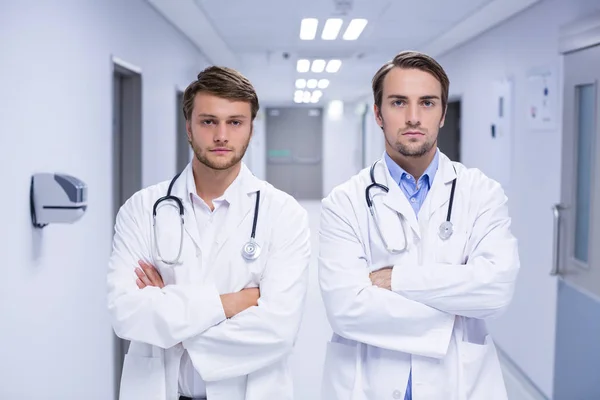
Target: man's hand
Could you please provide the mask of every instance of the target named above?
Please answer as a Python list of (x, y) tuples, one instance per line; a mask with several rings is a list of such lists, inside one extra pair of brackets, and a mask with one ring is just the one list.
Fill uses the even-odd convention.
[(258, 288), (249, 288), (239, 291), (241, 292), (225, 294), (220, 296), (225, 314), (227, 318), (230, 318), (245, 310), (250, 307), (259, 305), (257, 302), (260, 296), (260, 292)]
[(370, 272), (369, 277), (373, 285), (387, 290), (391, 290), (392, 267), (387, 267), (371, 273)]
[(136, 268), (135, 271), (138, 278), (136, 281), (137, 286), (141, 289), (145, 288), (147, 286), (152, 286), (160, 288), (164, 288), (164, 284), (160, 275), (156, 269), (151, 265), (144, 262), (140, 260), (138, 262), (141, 268)]

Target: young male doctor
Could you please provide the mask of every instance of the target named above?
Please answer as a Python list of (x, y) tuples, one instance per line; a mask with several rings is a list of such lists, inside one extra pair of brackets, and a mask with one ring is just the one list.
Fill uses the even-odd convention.
[(507, 396), (495, 346), (486, 328), (486, 320), (502, 313), (511, 301), (520, 264), (516, 240), (512, 233), (506, 197), (501, 186), (478, 170), (453, 162), (437, 149), (438, 130), (443, 126), (447, 102), (449, 81), (442, 67), (431, 57), (417, 52), (402, 52), (380, 69), (373, 78), (374, 113), (385, 140), (385, 154), (376, 163), (333, 190), (323, 201), (320, 231), (319, 279), (327, 315), (335, 335), (328, 344), (323, 381), (323, 400), (411, 399), (418, 400), (505, 400)]
[(259, 105), (254, 88), (244, 76), (229, 68), (209, 67), (185, 91), (183, 103), (188, 139), (195, 156), (185, 170), (171, 180), (148, 187), (134, 194), (120, 209), (116, 222), (113, 251), (108, 272), (108, 305), (116, 335), (131, 342), (124, 364), (119, 400), (166, 400), (189, 399), (234, 400), (293, 399), (289, 358), (299, 327), (306, 294), (310, 247), (307, 213), (293, 198), (254, 176), (241, 161), (248, 146)]

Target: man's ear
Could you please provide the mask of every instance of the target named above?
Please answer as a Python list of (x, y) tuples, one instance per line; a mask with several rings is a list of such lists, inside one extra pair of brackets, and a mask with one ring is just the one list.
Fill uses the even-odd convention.
[(439, 126), (439, 128), (442, 128), (443, 127), (445, 123), (445, 119), (447, 111), (447, 105), (446, 108), (445, 107), (444, 112), (441, 119)]
[(189, 143), (191, 144), (192, 140), (191, 141), (192, 136), (191, 131), (191, 124), (189, 120), (186, 120), (186, 131), (188, 142)]
[(383, 118), (382, 118), (380, 109), (375, 103), (374, 106), (374, 112), (377, 123), (383, 131)]

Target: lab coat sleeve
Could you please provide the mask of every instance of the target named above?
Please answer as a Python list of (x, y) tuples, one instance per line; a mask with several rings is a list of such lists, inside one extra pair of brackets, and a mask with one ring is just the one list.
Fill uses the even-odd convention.
[(186, 339), (194, 336), (225, 319), (225, 315), (217, 288), (210, 285), (168, 285), (161, 289), (156, 287), (146, 287), (140, 290), (136, 284), (135, 268), (138, 267), (138, 260), (143, 260), (151, 264), (150, 247), (146, 239), (149, 227), (145, 227), (138, 223), (135, 216), (142, 209), (141, 196), (133, 196), (119, 211), (116, 220), (112, 254), (110, 258), (108, 270), (108, 307), (116, 335), (123, 339), (145, 343), (163, 348), (168, 348)]
[(275, 225), (271, 245), (263, 274), (259, 284), (260, 294), (258, 305), (252, 307), (190, 339), (186, 339), (183, 343), (196, 369), (205, 381), (216, 381), (250, 374), (276, 362), (291, 352), (300, 326), (308, 284), (308, 269), (311, 254), (309, 225), (306, 211), (295, 202), (285, 204), (283, 213), (272, 220)]
[(336, 199), (331, 197), (323, 200), (320, 226), (319, 261), (319, 282), (327, 316), (333, 331), (342, 337), (382, 348), (435, 358), (441, 358), (446, 354), (453, 329), (454, 316), (373, 285), (369, 277), (368, 263), (359, 235), (354, 228), (358, 226), (357, 219), (352, 214), (349, 201), (338, 194)]
[(394, 265), (392, 275), (392, 291), (413, 300), (452, 314), (479, 319), (496, 317), (502, 314), (509, 304), (512, 298), (520, 265), (517, 242), (510, 229), (511, 221), (509, 217), (506, 197), (500, 185), (496, 182), (486, 178), (483, 182), (478, 182), (476, 191), (481, 197), (481, 201), (475, 205), (478, 209), (472, 231), (467, 241), (466, 250), (468, 255), (466, 265), (436, 263), (421, 265)]

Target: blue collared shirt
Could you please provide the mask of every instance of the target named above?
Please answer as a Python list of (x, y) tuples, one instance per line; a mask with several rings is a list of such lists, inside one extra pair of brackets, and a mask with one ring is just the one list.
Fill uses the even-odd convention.
[(439, 160), (439, 151), (436, 151), (434, 158), (423, 174), (417, 182), (413, 176), (408, 173), (392, 160), (386, 152), (385, 155), (385, 162), (392, 178), (399, 186), (409, 201), (417, 216), (423, 204), (429, 191), (438, 168)]
[[(438, 168), (439, 160), (439, 151), (436, 150), (434, 158), (419, 180), (416, 182), (414, 177), (408, 173), (392, 160), (386, 152), (385, 155), (385, 162), (392, 178), (399, 186), (409, 201), (416, 215), (418, 216), (419, 211), (423, 204), (429, 191)], [(411, 371), (404, 400), (412, 400), (412, 370)]]

